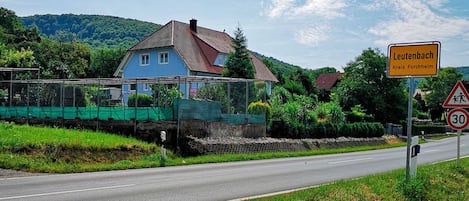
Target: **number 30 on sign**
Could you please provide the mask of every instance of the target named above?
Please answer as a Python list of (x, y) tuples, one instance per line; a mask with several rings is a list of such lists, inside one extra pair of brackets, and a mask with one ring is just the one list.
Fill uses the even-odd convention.
[(461, 130), (465, 128), (469, 125), (469, 112), (462, 108), (456, 108), (454, 109), (453, 109), (448, 113), (447, 122), (449, 126), (455, 130)]

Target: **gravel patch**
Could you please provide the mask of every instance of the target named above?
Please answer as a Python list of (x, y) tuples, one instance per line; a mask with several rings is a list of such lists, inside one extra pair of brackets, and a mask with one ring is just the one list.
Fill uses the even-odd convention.
[(34, 173), (19, 171), (7, 169), (1, 169), (0, 167), (0, 179), (8, 178), (21, 177), (39, 176), (44, 175), (49, 175), (46, 173)]

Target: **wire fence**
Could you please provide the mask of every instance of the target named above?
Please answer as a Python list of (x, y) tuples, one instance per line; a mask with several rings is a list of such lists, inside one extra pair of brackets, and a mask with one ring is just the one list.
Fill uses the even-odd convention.
[(269, 87), (265, 82), (257, 80), (195, 76), (177, 77), (143, 78), (133, 79), (111, 78), (35, 80), (6, 80), (0, 81), (0, 118), (53, 119), (115, 120), (177, 121), (183, 120), (220, 121), (232, 124), (266, 124), (265, 114), (249, 114), (248, 109), (249, 104), (256, 101), (264, 101)]

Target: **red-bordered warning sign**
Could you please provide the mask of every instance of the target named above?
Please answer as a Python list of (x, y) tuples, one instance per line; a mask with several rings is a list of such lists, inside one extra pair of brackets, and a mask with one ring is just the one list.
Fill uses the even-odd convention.
[(469, 114), (465, 109), (461, 108), (457, 108), (453, 109), (448, 113), (447, 120), (448, 125), (455, 130), (461, 130), (465, 128), (469, 125)]
[(446, 99), (443, 105), (444, 108), (469, 108), (469, 94), (460, 80), (459, 80), (453, 88), (449, 95)]

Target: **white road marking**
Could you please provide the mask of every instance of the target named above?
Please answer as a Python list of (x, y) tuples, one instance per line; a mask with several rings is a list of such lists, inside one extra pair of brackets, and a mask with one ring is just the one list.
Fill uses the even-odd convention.
[[(435, 164), (439, 164), (440, 163), (452, 161), (457, 160), (457, 158), (450, 158), (452, 159), (442, 160), (444, 161), (439, 161), (432, 163), (432, 165)], [(467, 156), (460, 156), (460, 159), (467, 158), (469, 157), (469, 155), (465, 155)]]
[[(317, 187), (321, 185), (314, 185), (316, 186), (312, 186), (300, 188), (288, 190), (275, 192), (274, 193), (270, 193), (266, 194), (253, 196), (249, 197), (240, 198), (229, 200), (230, 201), (242, 201), (256, 199), (267, 197), (275, 196), (278, 195), (290, 193), (302, 190), (304, 190)], [(325, 185), (327, 185), (326, 183)]]
[(346, 160), (336, 161), (328, 162), (328, 164), (337, 164), (346, 163), (350, 163), (359, 161), (370, 160), (374, 158), (358, 158), (360, 159), (356, 159)]
[(421, 154), (422, 152), (422, 154), (427, 153), (436, 152), (440, 151), (438, 149), (434, 149), (432, 150), (422, 150)]
[(137, 184), (130, 184), (126, 185), (110, 186), (105, 187), (101, 187), (84, 189), (71, 190), (67, 191), (62, 191), (45, 193), (33, 194), (29, 195), (25, 195), (6, 197), (0, 197), (0, 201), (1, 200), (18, 199), (35, 197), (46, 196), (57, 195), (64, 194), (81, 192), (92, 191), (102, 190), (109, 189), (122, 188), (127, 187), (134, 186)]

